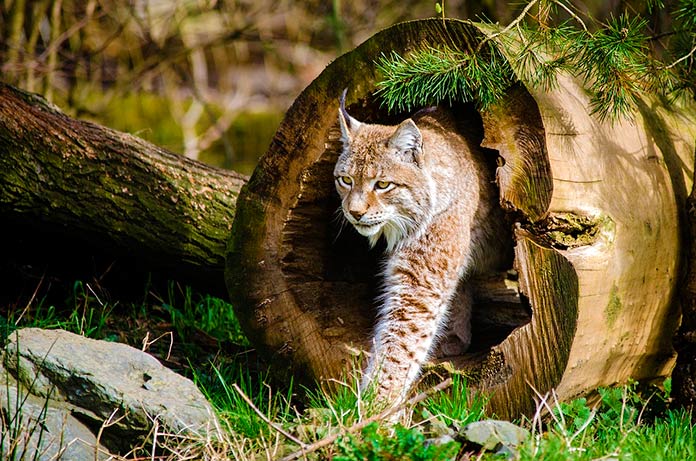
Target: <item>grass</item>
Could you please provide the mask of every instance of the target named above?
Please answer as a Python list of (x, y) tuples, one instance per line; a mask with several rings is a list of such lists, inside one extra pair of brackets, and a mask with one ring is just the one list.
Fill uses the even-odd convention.
[[(2, 404), (3, 411), (0, 411), (0, 460), (37, 461), (41, 458), (39, 451), (34, 449), (35, 446), (44, 447), (44, 439), (51, 437), (42, 421), (48, 416), (49, 406), (49, 397), (45, 398), (41, 407), (36, 407), (31, 411), (22, 410), (29, 396), (28, 392), (21, 390), (19, 386), (11, 386), (9, 380), (0, 380), (1, 391), (0, 396), (4, 397)], [(30, 387), (34, 387), (33, 381)]]
[(453, 459), (459, 451), (459, 446), (457, 442), (451, 440), (441, 444), (428, 443), (424, 434), (418, 430), (397, 424), (391, 433), (380, 429), (379, 423), (371, 423), (362, 430), (359, 437), (350, 436), (341, 438), (338, 443), (338, 453), (333, 459), (337, 461), (386, 460), (410, 460), (414, 461), (439, 460), (445, 461)]
[(350, 369), (350, 373), (341, 380), (331, 380), (313, 389), (305, 389), (308, 402), (307, 407), (311, 410), (307, 413), (318, 423), (331, 427), (346, 427), (357, 423), (367, 416), (377, 413), (381, 408), (373, 406), (372, 389), (368, 389), (366, 393), (362, 393), (357, 384), (359, 380), (359, 365), (357, 361)]
[(174, 328), (181, 338), (187, 338), (194, 334), (202, 332), (210, 337), (220, 341), (226, 341), (243, 346), (249, 346), (249, 342), (245, 336), (230, 304), (221, 299), (206, 295), (195, 295), (190, 287), (182, 288), (170, 283), (166, 301), (160, 299), (162, 307), (169, 315)]
[(433, 415), (445, 424), (450, 424), (455, 422), (462, 426), (469, 423), (482, 420), (486, 418), (485, 410), (488, 399), (483, 395), (468, 390), (466, 379), (460, 375), (452, 375), (453, 382), (451, 388), (448, 392), (438, 393), (424, 403), (424, 409), (428, 415)]
[[(591, 460), (602, 459), (659, 461), (696, 459), (696, 434), (691, 416), (684, 409), (668, 409), (670, 381), (667, 380), (664, 391), (654, 391), (649, 394), (639, 392), (635, 382), (622, 387), (598, 390), (599, 401), (592, 406), (583, 398), (566, 403), (555, 402), (551, 406), (547, 401), (542, 404), (552, 415), (544, 430), (537, 430), (535, 435), (520, 451), (520, 460)], [(534, 426), (540, 427), (538, 418)]]
[[(506, 459), (503, 455), (487, 452), (463, 439), (458, 431), (468, 423), (485, 419), (486, 397), (469, 390), (464, 378), (455, 375), (450, 389), (432, 396), (415, 406), (409, 417), (402, 418), (399, 424), (376, 423), (366, 424), (379, 409), (357, 387), (359, 366), (343, 381), (331, 381), (318, 388), (298, 390), (292, 382), (278, 383), (248, 343), (230, 305), (223, 300), (171, 284), (164, 296), (148, 292), (141, 303), (114, 303), (88, 283), (75, 282), (64, 304), (48, 302), (48, 297), (35, 297), (23, 307), (8, 308), (0, 306), (5, 333), (20, 327), (61, 328), (93, 338), (124, 341), (139, 348), (144, 335), (155, 338), (168, 332), (168, 340), (152, 341), (151, 352), (193, 380), (218, 412), (221, 425), (217, 432), (196, 440), (173, 440), (169, 459), (176, 460), (185, 454), (193, 459), (247, 460), (258, 459), (279, 459), (330, 436), (337, 439), (309, 455), (306, 459), (361, 460), (483, 460)], [(678, 408), (670, 408), (668, 380), (661, 389), (647, 392), (634, 382), (622, 387), (598, 390), (596, 398), (559, 402), (551, 395), (540, 401), (538, 414), (531, 419), (517, 422), (533, 435), (513, 451), (519, 460), (675, 460), (696, 459), (696, 434), (690, 415)], [(18, 413), (5, 423), (17, 440), (22, 428), (17, 426), (22, 416)], [(363, 429), (350, 430), (360, 423)]]
[(10, 309), (6, 311), (0, 310), (0, 325), (2, 329), (0, 336), (3, 341), (16, 329), (20, 327), (32, 327), (48, 329), (61, 329), (92, 338), (111, 340), (116, 338), (105, 333), (105, 329), (107, 321), (117, 304), (103, 302), (89, 284), (77, 281), (73, 284), (70, 297), (66, 300), (65, 305), (71, 306), (67, 309), (61, 309), (53, 304), (48, 304), (44, 298), (28, 304), (22, 310)]
[[(275, 393), (267, 383), (268, 379), (267, 373), (262, 373), (254, 376), (239, 364), (227, 364), (219, 367), (211, 364), (214, 375), (204, 374), (199, 371), (195, 372), (194, 380), (217, 410), (219, 415), (228, 425), (235, 432), (245, 437), (256, 438), (263, 435), (270, 436), (272, 429), (244, 399), (242, 395), (249, 397), (254, 406), (258, 410), (269, 420), (273, 420), (284, 423), (292, 413), (291, 400), (292, 402), (293, 382), (289, 383), (285, 394)], [(241, 393), (234, 388), (232, 384), (236, 384)]]

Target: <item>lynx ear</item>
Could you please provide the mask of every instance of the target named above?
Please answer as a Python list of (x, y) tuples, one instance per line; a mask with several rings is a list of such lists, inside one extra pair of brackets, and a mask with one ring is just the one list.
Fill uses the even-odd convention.
[(419, 167), (423, 166), (422, 136), (420, 131), (413, 120), (409, 118), (402, 122), (388, 141), (390, 146), (404, 153), (413, 155), (412, 159)]
[(347, 91), (347, 87), (343, 92), (340, 98), (338, 118), (341, 131), (341, 141), (345, 144), (349, 143), (351, 139), (351, 132), (355, 131), (360, 127), (361, 123), (349, 115), (345, 107), (345, 99)]

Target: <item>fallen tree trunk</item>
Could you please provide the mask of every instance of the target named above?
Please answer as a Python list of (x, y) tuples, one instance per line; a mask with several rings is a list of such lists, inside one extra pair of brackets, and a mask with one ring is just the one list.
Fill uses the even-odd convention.
[[(498, 105), (479, 113), (470, 104), (453, 107), (461, 122), (480, 126), (483, 145), (500, 158), (497, 173), (501, 204), (516, 221), (509, 238), (515, 245), (515, 260), (507, 275), (489, 274), (496, 291), (509, 293), (504, 298), (475, 305), (472, 353), (439, 359), (448, 368), (468, 376), (477, 387), (492, 394), (490, 410), (505, 418), (535, 411), (535, 394), (556, 390), (561, 399), (581, 395), (597, 387), (633, 380), (659, 380), (670, 374), (675, 356), (671, 341), (680, 316), (675, 294), (680, 269), (683, 219), (680, 214), (691, 186), (696, 132), (695, 107), (667, 108), (654, 101), (642, 101), (635, 121), (602, 122), (592, 115), (587, 95), (578, 80), (562, 74), (557, 89), (548, 92), (534, 91), (517, 84)], [(240, 195), (228, 259), (227, 283), (234, 303), (253, 341), (282, 363), (291, 363), (318, 379), (340, 378), (351, 361), (352, 349), (368, 349), (376, 313), (374, 301), (380, 255), (350, 228), (341, 230), (335, 218), (339, 203), (334, 191), (332, 171), (339, 149), (336, 132), (338, 97), (348, 87), (349, 112), (360, 121), (391, 124), (409, 114), (388, 114), (373, 97), (377, 80), (376, 59), (392, 50), (402, 55), (416, 48), (446, 44), (473, 50), (484, 34), (471, 23), (451, 20), (425, 20), (395, 25), (333, 62), (294, 102), (264, 157)]]
[(0, 83), (0, 215), (5, 224), (4, 257), (17, 252), (17, 244), (22, 241), (21, 252), (39, 249), (47, 261), (55, 251), (60, 255), (55, 264), (68, 264), (86, 245), (89, 251), (101, 251), (111, 258), (136, 266), (125, 269), (159, 272), (171, 279), (189, 283), (224, 297), (223, 270), (226, 244), (233, 220), (237, 195), (246, 178), (240, 174), (211, 167), (165, 150), (133, 136), (69, 117), (40, 98)]

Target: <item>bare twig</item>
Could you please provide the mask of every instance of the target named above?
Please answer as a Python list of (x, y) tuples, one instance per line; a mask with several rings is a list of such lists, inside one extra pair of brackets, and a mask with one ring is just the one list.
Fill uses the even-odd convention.
[(573, 18), (578, 22), (579, 22), (582, 27), (585, 31), (586, 32), (588, 32), (588, 29), (583, 20), (567, 6), (563, 3), (565, 2), (558, 0), (560, 1), (555, 1), (554, 3), (563, 9)]
[(452, 385), (452, 379), (448, 378), (437, 385), (419, 394), (400, 405), (390, 408), (376, 415), (359, 422), (344, 430), (326, 437), (316, 442), (309, 445), (301, 444), (301, 449), (281, 459), (280, 461), (292, 461), (331, 444), (343, 435), (356, 432), (374, 422), (385, 419), (403, 409), (416, 404), (424, 400), (434, 394), (442, 391)]
[[(487, 42), (507, 33), (514, 28), (519, 27), (519, 25), (532, 8), (537, 4), (539, 0), (531, 0), (526, 6), (520, 14), (503, 29), (484, 38), (477, 47), (477, 51), (480, 51)], [(586, 32), (588, 31), (587, 27), (583, 20), (574, 12), (561, 0), (557, 0), (553, 2), (563, 9), (574, 19), (579, 23)]]
[(18, 317), (15, 322), (15, 326), (17, 326), (23, 317), (31, 306), (34, 301), (39, 290), (43, 282), (45, 277), (45, 273), (44, 273), (38, 283), (30, 299), (27, 303), (25, 307), (22, 311)]
[(101, 425), (96, 436), (96, 440), (94, 448), (95, 449), (94, 456), (95, 461), (99, 460), (104, 451), (101, 445), (101, 440), (103, 433), (104, 429), (119, 423), (121, 421), (126, 418), (127, 414), (124, 414), (115, 419), (115, 417), (119, 410), (117, 407)]
[(168, 352), (165, 360), (169, 360), (173, 346), (174, 337), (173, 336), (173, 332), (166, 332), (162, 334), (153, 340), (151, 341), (149, 340), (150, 334), (148, 331), (142, 341), (143, 345), (141, 351), (146, 352), (149, 347), (156, 342), (162, 338), (166, 336), (170, 336), (170, 342)]
[(503, 35), (519, 24), (529, 12), (533, 6), (537, 4), (539, 0), (530, 1), (520, 14), (502, 30), (484, 38), (477, 47), (477, 52), (482, 49), (483, 45), (499, 36)]
[(681, 57), (672, 63), (662, 68), (666, 70), (674, 67), (680, 63), (688, 59), (693, 56), (696, 51), (696, 46), (694, 46), (689, 53)]

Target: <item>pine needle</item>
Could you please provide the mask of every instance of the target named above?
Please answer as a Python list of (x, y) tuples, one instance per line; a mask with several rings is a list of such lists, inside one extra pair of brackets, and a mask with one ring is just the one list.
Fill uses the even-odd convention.
[[(675, 31), (672, 43), (675, 57), (670, 64), (664, 65), (651, 54), (648, 20), (638, 15), (622, 14), (603, 25), (595, 23), (593, 32), (575, 7), (568, 0), (532, 0), (510, 24), (503, 28), (489, 24), (496, 31), (480, 41), (474, 50), (464, 50), (451, 46), (427, 47), (402, 56), (394, 52), (382, 55), (376, 64), (383, 77), (378, 86), (377, 94), (389, 111), (411, 111), (417, 108), (431, 105), (474, 102), (479, 109), (484, 109), (502, 98), (511, 85), (520, 80), (530, 87), (548, 91), (556, 87), (559, 73), (564, 72), (583, 79), (590, 96), (591, 112), (601, 120), (614, 120), (622, 117), (631, 118), (641, 98), (656, 94), (673, 101), (684, 95), (684, 89), (692, 90), (696, 83), (696, 0), (679, 0), (674, 14), (681, 31)], [(571, 18), (555, 27), (549, 27), (559, 10)], [(660, 7), (662, 0), (652, 0), (648, 10)]]

